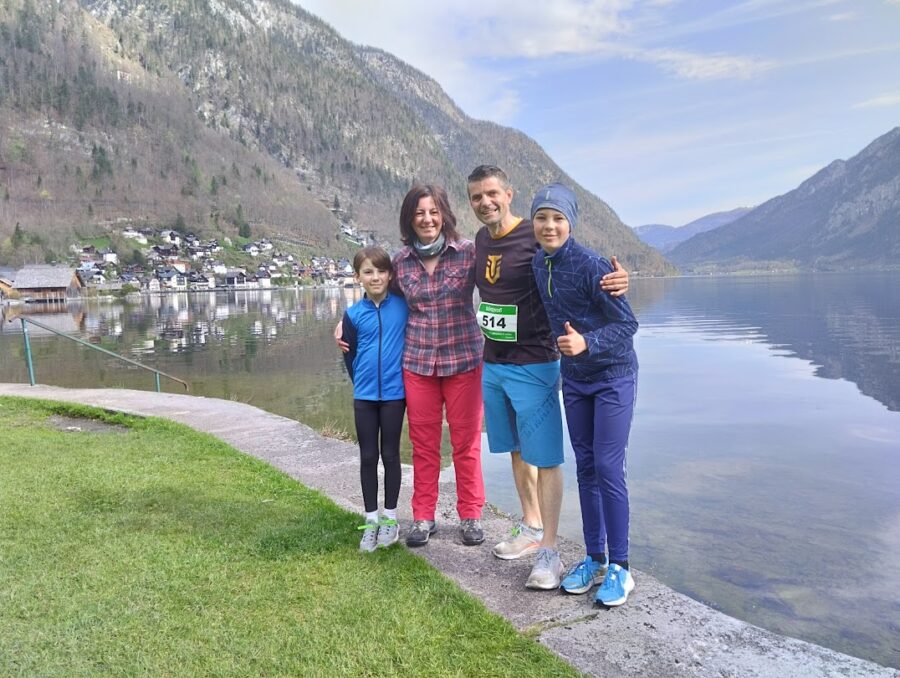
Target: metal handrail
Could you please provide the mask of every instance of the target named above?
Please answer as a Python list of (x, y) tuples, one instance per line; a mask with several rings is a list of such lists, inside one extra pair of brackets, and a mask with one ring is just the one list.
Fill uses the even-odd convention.
[(183, 385), (186, 391), (190, 390), (189, 384), (185, 381), (154, 368), (152, 368), (134, 360), (130, 359), (57, 330), (33, 319), (20, 318), (22, 325), (24, 339), (26, 359), (31, 387), (36, 385), (27, 323), (31, 323), (45, 330), (62, 337), (69, 339), (87, 347), (101, 352), (140, 368), (155, 373), (155, 379), (156, 391), (161, 393), (160, 375)]

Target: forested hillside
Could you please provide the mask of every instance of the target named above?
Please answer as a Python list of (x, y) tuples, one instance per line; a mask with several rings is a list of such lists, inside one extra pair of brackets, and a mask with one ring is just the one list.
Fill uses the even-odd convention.
[[(414, 180), (429, 180), (448, 186), (465, 231), (472, 233), (476, 225), (465, 202), (464, 178), (473, 165), (487, 161), (507, 167), (520, 194), (515, 207), (523, 214), (531, 191), (550, 178), (571, 181), (534, 141), (519, 132), (466, 117), (431, 79), (385, 53), (351, 44), (322, 22), (285, 0), (53, 0), (2, 0), (0, 16), (0, 240), (9, 238), (17, 222), (28, 236), (13, 258), (34, 258), (61, 249), (74, 233), (92, 232), (124, 220), (160, 225), (180, 220), (199, 233), (230, 235), (246, 222), (260, 235), (286, 234), (317, 248), (338, 247), (339, 219), (395, 240), (399, 200)], [(576, 186), (584, 205), (582, 239), (610, 254), (617, 253), (630, 269), (658, 275), (673, 270), (658, 254), (638, 241), (605, 203)]]

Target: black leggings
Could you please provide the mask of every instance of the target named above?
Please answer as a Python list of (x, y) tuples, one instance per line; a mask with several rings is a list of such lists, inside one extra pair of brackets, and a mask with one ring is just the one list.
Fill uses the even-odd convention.
[(370, 401), (354, 399), (355, 422), (360, 451), (361, 461), (360, 474), (365, 510), (370, 513), (378, 509), (377, 493), (378, 489), (378, 479), (377, 468), (380, 455), (384, 468), (385, 509), (396, 509), (401, 482), (401, 470), (399, 446), (406, 403), (404, 399), (387, 401)]

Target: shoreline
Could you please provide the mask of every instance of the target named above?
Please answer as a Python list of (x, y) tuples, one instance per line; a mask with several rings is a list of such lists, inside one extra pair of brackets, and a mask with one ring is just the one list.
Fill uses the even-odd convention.
[[(414, 551), (514, 625), (589, 675), (669, 676), (674, 674), (776, 676), (793, 675), (900, 676), (899, 671), (815, 645), (777, 634), (724, 615), (665, 586), (651, 576), (635, 570), (637, 586), (627, 605), (611, 610), (594, 607), (592, 597), (525, 591), (524, 585), (532, 560), (500, 561), (491, 555), (489, 545), (503, 537), (514, 523), (489, 505), (484, 511), (485, 546), (464, 548), (458, 538), (451, 467), (442, 471), (437, 533), (427, 547)], [(246, 454), (261, 458), (309, 487), (322, 491), (340, 506), (358, 512), (362, 511), (356, 445), (322, 437), (307, 426), (242, 403), (195, 396), (116, 389), (70, 389), (22, 384), (0, 384), (0, 394), (74, 402), (141, 415), (164, 417), (214, 435)], [(405, 529), (410, 520), (411, 468), (405, 465), (400, 517)], [(560, 540), (564, 561), (571, 562), (581, 553), (581, 546), (569, 540)]]

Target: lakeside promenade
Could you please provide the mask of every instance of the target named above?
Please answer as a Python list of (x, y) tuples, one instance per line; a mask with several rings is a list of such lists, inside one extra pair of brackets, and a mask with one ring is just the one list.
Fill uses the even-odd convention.
[[(458, 537), (452, 469), (445, 469), (441, 479), (441, 498), (438, 509), (438, 531), (426, 547), (414, 551), (495, 612), (588, 675), (657, 677), (680, 676), (745, 676), (781, 678), (787, 676), (900, 677), (900, 672), (799, 640), (784, 637), (727, 616), (666, 587), (652, 577), (636, 570), (636, 589), (625, 606), (608, 610), (593, 606), (593, 596), (569, 596), (554, 592), (527, 591), (524, 586), (532, 561), (500, 561), (492, 556), (489, 545), (506, 536), (514, 521), (486, 506), (484, 518), (486, 545), (465, 548)], [(22, 384), (0, 384), (0, 394), (71, 402), (140, 415), (170, 419), (219, 438), (244, 453), (262, 459), (307, 486), (321, 491), (339, 505), (355, 512), (363, 511), (358, 476), (358, 451), (353, 444), (325, 438), (303, 424), (242, 403), (196, 396), (118, 389), (70, 389)], [(410, 522), (411, 467), (405, 466), (399, 509), (403, 530)], [(581, 546), (565, 539), (560, 546), (565, 563), (574, 562), (581, 554)]]

